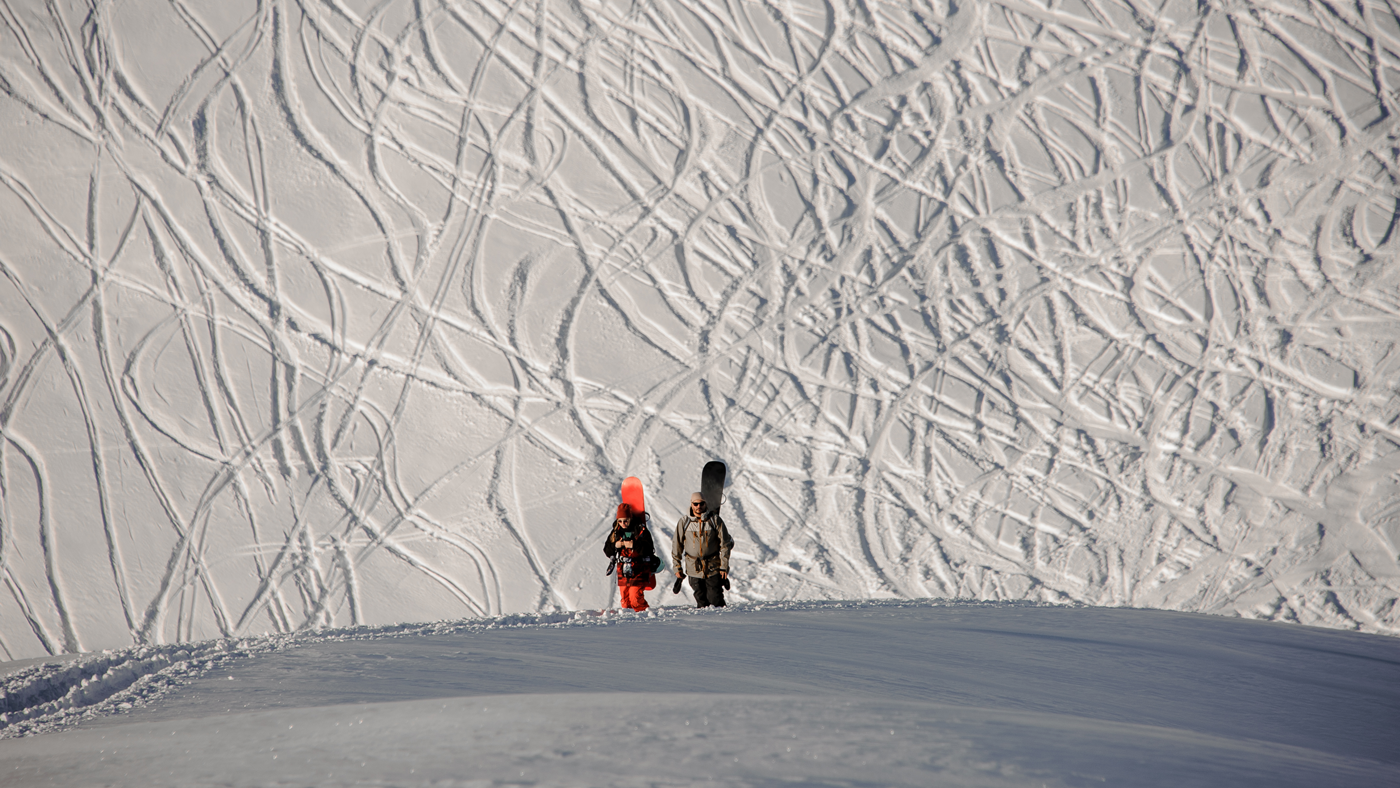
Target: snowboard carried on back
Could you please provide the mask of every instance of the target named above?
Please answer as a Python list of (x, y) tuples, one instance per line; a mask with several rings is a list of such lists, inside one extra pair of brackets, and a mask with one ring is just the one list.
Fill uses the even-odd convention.
[[(718, 517), (723, 503), (723, 488), (726, 480), (727, 470), (723, 462), (715, 460), (707, 463), (702, 469), (701, 494), (706, 504), (708, 517)], [(725, 590), (729, 590), (730, 586), (729, 580), (726, 576), (721, 582)]]
[(706, 504), (708, 517), (718, 516), (723, 502), (723, 488), (725, 483), (727, 471), (725, 464), (716, 460), (706, 463), (702, 470), (701, 487), (701, 494)]
[[(702, 469), (701, 486), (701, 495), (706, 505), (706, 517), (718, 516), (723, 502), (723, 488), (726, 480), (727, 470), (723, 462), (715, 460), (706, 463)], [(672, 588), (674, 594), (679, 594), (683, 578), (678, 576)], [(728, 582), (726, 578), (724, 586), (728, 587)]]
[(621, 502), (629, 506), (635, 516), (646, 512), (643, 484), (638, 477), (628, 477), (621, 482)]

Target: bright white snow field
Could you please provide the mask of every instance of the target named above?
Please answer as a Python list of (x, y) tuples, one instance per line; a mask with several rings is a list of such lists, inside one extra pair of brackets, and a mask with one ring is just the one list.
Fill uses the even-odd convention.
[[(1394, 0), (1338, 2), (718, 0), (0, 0), (0, 661), (0, 785), (582, 785), (1371, 786), (1400, 785), (1400, 638), (1400, 442), (1400, 9)], [(622, 477), (642, 478), (662, 542), (709, 458), (727, 461), (737, 609), (696, 614), (687, 597), (652, 591), (659, 618), (592, 616), (617, 598), (600, 549)]]
[(917, 598), (1070, 602), (1207, 612), (1395, 634), (1400, 627), (1400, 265), (1396, 258), (1400, 25), (1393, 0), (1202, 3), (1112, 0), (974, 2), (674, 0), (114, 0), (4, 1), (0, 17), (0, 659), (358, 625), (605, 608), (615, 596), (598, 549), (623, 476), (642, 477), (663, 542), (706, 459), (727, 461), (737, 601)]

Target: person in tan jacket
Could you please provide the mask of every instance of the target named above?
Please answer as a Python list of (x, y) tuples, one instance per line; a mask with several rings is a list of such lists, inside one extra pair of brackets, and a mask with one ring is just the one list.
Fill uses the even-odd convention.
[(724, 591), (728, 584), (729, 558), (734, 542), (719, 514), (708, 515), (703, 497), (698, 492), (691, 495), (690, 512), (677, 523), (673, 543), (673, 562), (680, 577), (688, 577), (698, 607), (725, 606)]

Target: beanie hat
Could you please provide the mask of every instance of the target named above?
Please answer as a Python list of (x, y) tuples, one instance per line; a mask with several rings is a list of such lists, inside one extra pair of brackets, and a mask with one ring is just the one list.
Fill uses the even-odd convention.
[(620, 520), (626, 518), (630, 518), (632, 513), (630, 505), (625, 503), (623, 503), (618, 505), (616, 519)]

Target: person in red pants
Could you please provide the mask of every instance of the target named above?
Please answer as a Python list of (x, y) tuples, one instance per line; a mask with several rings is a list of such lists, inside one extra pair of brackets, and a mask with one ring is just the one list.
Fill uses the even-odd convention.
[(661, 561), (656, 555), (652, 536), (646, 525), (646, 516), (644, 512), (633, 513), (626, 503), (619, 505), (613, 528), (603, 547), (605, 555), (614, 559), (622, 606), (638, 612), (646, 611), (649, 607), (643, 592), (656, 587), (655, 572)]

